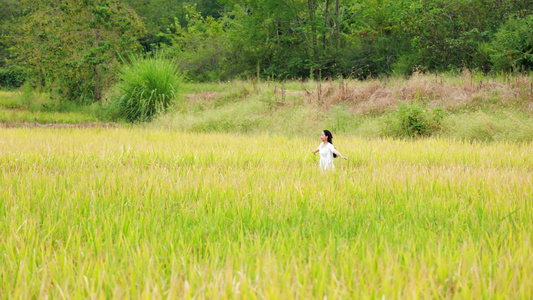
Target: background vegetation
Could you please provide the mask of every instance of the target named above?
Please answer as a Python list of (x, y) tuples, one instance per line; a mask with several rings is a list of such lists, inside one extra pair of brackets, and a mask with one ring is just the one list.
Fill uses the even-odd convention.
[[(502, 76), (489, 76), (465, 70), (461, 75), (415, 74), (407, 78), (394, 77), (380, 79), (320, 81), (309, 80), (276, 82), (272, 81), (237, 80), (228, 82), (194, 83), (178, 81), (178, 97), (168, 103), (168, 113), (162, 114), (158, 108), (147, 127), (199, 132), (230, 132), (312, 136), (326, 128), (334, 132), (372, 138), (389, 137), (401, 138), (439, 136), (454, 139), (485, 141), (533, 141), (533, 85), (529, 76), (514, 76), (511, 81)], [(25, 86), (21, 91), (0, 91), (0, 120), (11, 126), (25, 126), (29, 123), (71, 123), (90, 126), (94, 123), (127, 120), (121, 112), (121, 101), (98, 103), (81, 106), (71, 102), (57, 102), (44, 93), (39, 93)], [(136, 80), (122, 81), (114, 93), (117, 99), (142, 99), (166, 88), (170, 96), (176, 95), (172, 85), (164, 85), (165, 79), (177, 78), (171, 66), (161, 59), (156, 65), (149, 61), (139, 60), (139, 64), (150, 67), (143, 70), (127, 64), (124, 71)], [(153, 82), (152, 86), (140, 86)], [(134, 101), (129, 104), (140, 104)]]
[[(149, 119), (126, 113), (125, 98), (138, 111), (156, 112), (155, 106), (174, 109), (178, 119), (190, 119), (191, 105), (215, 118), (205, 124), (198, 120), (190, 121), (195, 131), (213, 129), (251, 131), (261, 127), (267, 110), (270, 120), (292, 119), (295, 128), (302, 122), (288, 116), (301, 114), (301, 119), (316, 118), (327, 111), (328, 117), (318, 117), (317, 124), (334, 126), (338, 130), (364, 130), (369, 135), (424, 136), (449, 132), (457, 124), (468, 125), (459, 120), (462, 112), (486, 114), (487, 118), (472, 118), (485, 121), (490, 141), (504, 126), (492, 119), (493, 115), (505, 120), (510, 115), (522, 121), (530, 111), (531, 80), (529, 76), (533, 54), (533, 19), (530, 1), (506, 0), (497, 1), (437, 0), (422, 1), (362, 0), (251, 1), (241, 0), (198, 1), (173, 0), (28, 1), (0, 0), (0, 88), (20, 90), (4, 99), (4, 122), (13, 120), (46, 122), (45, 114), (80, 113), (93, 120), (108, 121)], [(201, 104), (184, 102), (204, 98), (184, 90), (185, 99), (165, 96), (164, 104), (146, 107), (142, 95), (152, 95), (162, 88), (148, 85), (134, 96), (124, 98), (125, 87), (142, 86), (133, 76), (122, 76), (134, 57), (145, 57), (149, 62), (150, 56), (165, 57), (160, 79), (177, 76), (192, 86), (199, 82), (222, 82), (248, 80), (253, 87), (235, 91), (230, 83), (227, 92), (209, 96), (218, 99)], [(460, 89), (438, 80), (453, 76), (462, 81)], [(447, 95), (461, 92), (468, 97), (458, 102)], [(414, 95), (401, 90), (402, 85), (412, 87)], [(264, 82), (277, 88), (265, 91)], [(204, 93), (216, 92), (206, 84)], [(211, 102), (221, 111), (210, 111)], [(241, 113), (252, 113), (243, 118), (234, 117)], [(237, 103), (249, 103), (239, 111)], [(516, 128), (529, 128), (529, 120), (522, 125)], [(351, 93), (360, 89), (367, 90), (361, 94)], [(291, 84), (300, 88), (286, 89)], [(173, 86), (186, 86), (176, 82)], [(181, 91), (172, 90), (174, 96)]]
[(210, 81), (252, 77), (266, 79), (366, 78), (387, 75), (409, 75), (415, 71), (459, 71), (465, 68), (485, 72), (517, 72), (530, 69), (533, 44), (531, 21), (532, 4), (527, 0), (476, 1), (462, 0), (445, 1), (441, 0), (416, 1), (410, 0), (312, 0), (301, 1), (261, 0), (257, 1), (235, 0), (203, 1), (168, 0), (138, 1), (134, 0), (68, 1), (23, 1), (1, 0), (0, 27), (0, 85), (4, 87), (19, 86), (28, 75), (36, 86), (44, 86), (68, 100), (87, 99), (99, 101), (116, 78), (117, 56), (132, 52), (163, 52), (175, 61), (190, 80)]

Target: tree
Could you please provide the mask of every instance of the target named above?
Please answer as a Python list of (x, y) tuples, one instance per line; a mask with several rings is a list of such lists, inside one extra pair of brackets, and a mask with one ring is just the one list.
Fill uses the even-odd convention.
[(523, 69), (530, 70), (533, 68), (533, 14), (525, 18), (515, 19), (509, 19), (507, 23), (499, 28), (492, 43), (492, 52), (491, 59), (493, 62), (496, 70), (519, 71)]
[(113, 77), (113, 72), (119, 58), (138, 51), (139, 47), (136, 37), (143, 32), (143, 25), (138, 16), (130, 9), (122, 4), (120, 0), (91, 0), (78, 1), (72, 0), (40, 1), (24, 1), (24, 6), (28, 12), (24, 17), (18, 35), (16, 50), (18, 61), (32, 68), (37, 76), (44, 77), (54, 84), (49, 84), (49, 88), (54, 89), (63, 99), (72, 100), (80, 99), (101, 100), (103, 89)]
[(226, 21), (229, 39), (233, 42), (232, 49), (240, 55), (233, 55), (234, 66), (239, 58), (246, 57), (255, 57), (255, 62), (247, 58), (245, 62), (250, 70), (256, 70), (259, 65), (269, 77), (288, 78), (303, 78), (321, 73), (326, 76), (331, 75), (337, 75), (338, 71), (337, 67), (339, 59), (338, 54), (345, 45), (346, 36), (342, 31), (345, 27), (346, 21), (354, 15), (344, 13), (350, 1), (328, 0), (220, 0), (228, 9)]
[(18, 22), (22, 16), (22, 10), (18, 2), (14, 0), (0, 0), (0, 63), (0, 67), (7, 67), (7, 62), (9, 58), (9, 49), (12, 45), (12, 41), (11, 37), (16, 27)]
[(217, 20), (210, 16), (205, 18), (196, 9), (196, 5), (184, 7), (187, 12), (185, 18), (187, 26), (182, 26), (180, 20), (176, 19), (174, 24), (171, 28), (172, 34), (169, 35), (172, 42), (172, 46), (163, 48), (166, 55), (173, 57), (183, 72), (187, 74), (188, 78), (201, 81), (224, 79), (224, 73), (221, 65), (224, 59), (228, 56), (227, 49), (228, 44), (223, 27), (224, 25), (223, 19)]
[(22, 16), (22, 10), (18, 2), (14, 0), (0, 0), (0, 8), (1, 6), (0, 15), (0, 88), (16, 88), (21, 86), (24, 82), (25, 77), (24, 74), (24, 70), (9, 62), (11, 57), (9, 49), (13, 47), (13, 41), (12, 36), (19, 23)]
[(197, 1), (187, 0), (123, 0), (125, 4), (129, 5), (142, 19), (147, 31), (145, 35), (140, 38), (140, 42), (145, 52), (155, 52), (158, 48), (172, 44), (171, 40), (167, 34), (167, 30), (172, 29), (175, 24), (175, 19), (178, 19), (179, 25), (183, 27), (188, 27), (186, 15), (188, 6), (195, 5), (197, 12), (204, 18), (210, 17), (217, 19), (221, 16), (220, 12), (224, 10), (224, 7), (214, 0), (201, 0)]

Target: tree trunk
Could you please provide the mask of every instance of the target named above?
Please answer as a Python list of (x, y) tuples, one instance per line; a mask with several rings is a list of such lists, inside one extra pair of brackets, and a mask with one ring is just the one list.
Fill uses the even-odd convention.
[(94, 97), (96, 101), (100, 102), (102, 97), (102, 93), (100, 85), (100, 69), (98, 65), (93, 65), (93, 70), (95, 75), (96, 83), (95, 81), (94, 92)]
[(339, 0), (336, 0), (335, 3), (335, 14), (336, 18), (335, 25), (335, 39), (337, 43), (337, 48), (341, 47), (340, 46), (340, 28), (339, 24), (340, 20), (339, 7)]
[(329, 8), (330, 0), (327, 0), (326, 2), (324, 12), (325, 10), (325, 20), (323, 38), (323, 49), (326, 50), (327, 42), (327, 30), (329, 23)]
[(315, 0), (308, 0), (309, 16), (311, 24), (312, 34), (312, 44), (313, 58), (315, 64), (318, 60), (317, 38), (317, 31), (315, 21)]
[[(93, 64), (93, 71), (95, 75), (96, 83), (95, 81), (94, 93), (94, 97), (96, 101), (100, 102), (101, 100), (101, 93), (102, 95), (101, 88), (101, 82), (100, 84), (101, 79), (100, 68), (98, 64)], [(97, 46), (101, 39), (100, 30), (101, 29), (97, 28), (95, 36), (96, 36), (96, 45), (97, 43)]]

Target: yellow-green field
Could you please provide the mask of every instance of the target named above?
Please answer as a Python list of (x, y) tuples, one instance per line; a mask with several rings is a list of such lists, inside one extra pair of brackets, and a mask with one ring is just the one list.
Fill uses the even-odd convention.
[(296, 138), (267, 135), (198, 134), (137, 128), (87, 129), (0, 129), (0, 298), (267, 298), (356, 298), (505, 298), (532, 299), (533, 293), (533, 145), (505, 143), (480, 144), (439, 139), (413, 141), (373, 140), (336, 136), (333, 143), (350, 161), (336, 160), (337, 170), (326, 174), (317, 169), (318, 157), (309, 153), (320, 144), (319, 135)]

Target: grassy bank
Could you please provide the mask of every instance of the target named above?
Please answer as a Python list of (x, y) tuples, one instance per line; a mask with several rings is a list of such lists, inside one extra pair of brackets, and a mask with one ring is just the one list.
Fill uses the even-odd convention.
[(318, 138), (290, 137), (263, 134), (191, 133), (137, 128), (91, 129), (0, 129), (0, 275), (0, 298), (316, 298), (532, 298), (533, 287), (532, 181), (533, 165), (531, 144), (501, 143), (474, 143), (434, 138), (412, 141), (385, 139), (370, 140), (340, 134), (336, 136), (336, 145), (350, 161), (336, 160), (337, 171), (325, 174), (317, 169), (317, 157), (309, 153), (319, 143)]
[[(159, 115), (150, 123), (143, 125), (153, 128), (163, 128), (191, 132), (219, 132), (264, 133), (290, 135), (310, 135), (327, 128), (336, 133), (372, 138), (412, 136), (416, 134), (474, 141), (511, 141), (524, 142), (533, 141), (533, 85), (529, 75), (518, 75), (512, 78), (502, 77), (490, 77), (466, 71), (460, 75), (415, 74), (408, 78), (386, 78), (361, 81), (350, 80), (320, 81), (260, 82), (254, 80), (211, 83), (186, 83), (181, 86), (179, 101), (174, 104), (167, 113)], [(0, 122), (75, 123), (120, 121), (111, 103), (112, 95), (101, 104), (83, 106), (51, 101), (44, 94), (22, 92), (0, 92)], [(403, 124), (407, 118), (413, 125), (422, 124), (424, 131), (407, 132)], [(407, 112), (412, 113), (418, 109), (422, 115), (422, 119), (399, 113), (399, 108), (407, 104)], [(432, 120), (431, 113), (439, 111), (438, 120)]]
[(104, 105), (97, 103), (90, 105), (85, 105), (60, 101), (53, 99), (47, 94), (34, 91), (23, 89), (15, 91), (0, 91), (0, 123), (11, 126), (23, 123), (48, 124), (82, 124), (114, 121)]
[(530, 79), (526, 76), (514, 78), (511, 82), (504, 78), (489, 77), (467, 72), (459, 76), (424, 75), (416, 74), (409, 78), (393, 78), (362, 81), (314, 81), (277, 83), (269, 82), (239, 81), (205, 85), (185, 85), (182, 103), (171, 112), (161, 116), (150, 125), (155, 128), (170, 128), (178, 130), (198, 132), (252, 132), (297, 135), (315, 134), (326, 128), (335, 132), (362, 137), (374, 137), (401, 136), (401, 132), (390, 126), (397, 118), (398, 107), (402, 104), (415, 105), (426, 111), (442, 110), (442, 118), (430, 135), (454, 139), (486, 141), (533, 141), (533, 92)]

